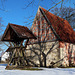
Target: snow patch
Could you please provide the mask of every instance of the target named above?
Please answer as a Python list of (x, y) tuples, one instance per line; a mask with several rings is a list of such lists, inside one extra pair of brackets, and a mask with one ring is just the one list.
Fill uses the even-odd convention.
[(7, 66), (0, 66), (0, 75), (75, 75), (75, 68), (41, 68), (44, 69), (39, 71), (35, 71), (23, 70), (5, 70), (5, 67)]

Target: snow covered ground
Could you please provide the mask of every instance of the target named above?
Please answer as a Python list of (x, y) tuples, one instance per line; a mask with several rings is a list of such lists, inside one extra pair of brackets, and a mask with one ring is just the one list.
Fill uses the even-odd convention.
[(23, 70), (5, 70), (6, 65), (0, 65), (0, 75), (75, 75), (75, 68), (68, 68), (64, 69), (63, 67), (63, 69), (57, 68), (43, 68), (44, 70), (37, 71), (33, 71)]

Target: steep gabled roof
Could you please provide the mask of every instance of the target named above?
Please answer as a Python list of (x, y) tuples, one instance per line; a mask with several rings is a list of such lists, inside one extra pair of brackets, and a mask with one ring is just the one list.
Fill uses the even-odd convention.
[(33, 34), (27, 27), (18, 25), (12, 24), (10, 24), (14, 30), (18, 35), (20, 37), (24, 37), (24, 36), (28, 38), (35, 38), (35, 36)]
[(54, 30), (61, 40), (62, 41), (71, 43), (75, 43), (75, 33), (70, 25), (67, 20), (65, 20), (53, 14), (41, 7), (39, 8), (43, 11), (41, 11), (44, 17), (46, 18), (47, 22), (49, 21), (51, 26), (52, 26)]
[(2, 41), (13, 41), (18, 40), (16, 41), (27, 39), (32, 39), (30, 38), (35, 39), (36, 38), (33, 34), (27, 27), (14, 24), (8, 24), (8, 25), (5, 31), (1, 40)]

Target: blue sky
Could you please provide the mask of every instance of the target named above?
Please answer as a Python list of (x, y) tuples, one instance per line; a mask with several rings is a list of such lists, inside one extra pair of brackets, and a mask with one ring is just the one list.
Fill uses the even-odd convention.
[[(61, 1), (62, 0), (33, 0), (35, 1), (31, 0), (4, 0), (6, 1), (2, 0), (2, 3), (1, 0), (0, 1), (0, 8), (4, 10), (0, 10), (0, 18), (1, 16), (3, 20), (4, 21), (1, 23), (5, 25), (4, 29), (5, 31), (5, 29), (9, 22), (10, 23), (21, 25), (26, 26), (28, 27), (32, 25), (32, 23), (29, 25), (28, 25), (25, 23), (23, 22), (28, 21), (34, 19), (35, 16), (37, 12), (39, 6), (41, 6), (46, 9), (48, 10), (48, 9), (52, 7), (57, 3)], [(72, 3), (75, 3), (75, 0), (68, 0), (70, 1), (66, 0), (65, 0), (63, 4), (63, 7), (70, 7), (75, 8), (75, 4)], [(28, 3), (32, 2), (30, 1), (33, 1), (33, 3), (28, 6), (30, 7), (25, 8), (28, 4)], [(57, 7), (61, 7), (61, 3), (56, 6)], [(32, 17), (29, 16), (33, 16), (34, 17)], [(27, 17), (31, 17), (30, 18), (29, 18)]]
[[(5, 9), (5, 11), (0, 10), (0, 17), (4, 18), (3, 19), (3, 23), (6, 27), (8, 23), (12, 23), (21, 25), (28, 26), (23, 22), (27, 21), (27, 17), (29, 17), (33, 15), (32, 19), (33, 18), (34, 18), (37, 12), (37, 10), (39, 6), (39, 5), (45, 8), (46, 9), (48, 9), (55, 5), (55, 3), (57, 3), (62, 0), (34, 0), (35, 1), (31, 4), (30, 5), (27, 9), (23, 9), (27, 6), (28, 3), (32, 1), (32, 0), (5, 0), (5, 2), (3, 2), (3, 5)], [(65, 4), (62, 6), (66, 6), (69, 7), (69, 6), (74, 8), (73, 2), (74, 4), (75, 2), (74, 3), (75, 0), (71, 0), (70, 2), (66, 2), (69, 0), (66, 0)], [(1, 1), (0, 3), (0, 7), (3, 8), (2, 5)], [(61, 2), (58, 6), (57, 4), (57, 7), (61, 7)]]

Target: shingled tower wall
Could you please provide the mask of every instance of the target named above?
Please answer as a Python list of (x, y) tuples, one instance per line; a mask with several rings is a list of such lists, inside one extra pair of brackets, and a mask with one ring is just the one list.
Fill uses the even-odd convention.
[[(41, 13), (39, 9), (38, 9), (37, 13), (32, 26), (31, 29), (31, 30), (33, 33), (37, 38), (36, 40), (32, 39), (29, 40), (28, 44), (26, 50), (27, 48), (26, 53), (27, 56), (32, 56), (31, 61), (35, 62), (38, 66), (50, 66), (51, 64), (52, 63), (53, 63), (59, 60), (60, 58), (59, 43), (57, 40), (57, 39), (50, 27), (48, 25), (45, 19)], [(41, 62), (42, 60), (42, 64)]]
[[(47, 11), (43, 8), (39, 7), (39, 8), (35, 17), (33, 24), (31, 28), (31, 30), (36, 37), (37, 38), (36, 40), (32, 39), (29, 39), (28, 44), (27, 42), (27, 47), (25, 53), (26, 51), (26, 56), (30, 58), (29, 59), (37, 65), (40, 66), (46, 66), (44, 67), (49, 66), (47, 67), (52, 66), (69, 66), (73, 63), (75, 66), (75, 44), (73, 44), (75, 40), (74, 41), (75, 32), (74, 34), (73, 30), (67, 21), (68, 20), (65, 20), (59, 17), (54, 15), (54, 14), (47, 12)], [(49, 19), (49, 21), (50, 21), (52, 25), (49, 25), (48, 21), (46, 19), (44, 15), (43, 17), (43, 13), (42, 14), (40, 8), (43, 9), (43, 11), (46, 11), (45, 13), (44, 14), (46, 14), (47, 19)], [(53, 27), (56, 32), (55, 32), (53, 31), (52, 27)], [(69, 31), (73, 31), (71, 33), (67, 32)], [(61, 39), (63, 40), (60, 40), (58, 39), (60, 38)], [(58, 37), (56, 36), (57, 35), (59, 36), (59, 38)], [(63, 29), (61, 28), (62, 26), (63, 28)], [(65, 29), (67, 30), (65, 31), (64, 31)], [(73, 35), (73, 40), (72, 38)], [(67, 29), (65, 28), (67, 27)], [(55, 33), (57, 34), (55, 35)]]

